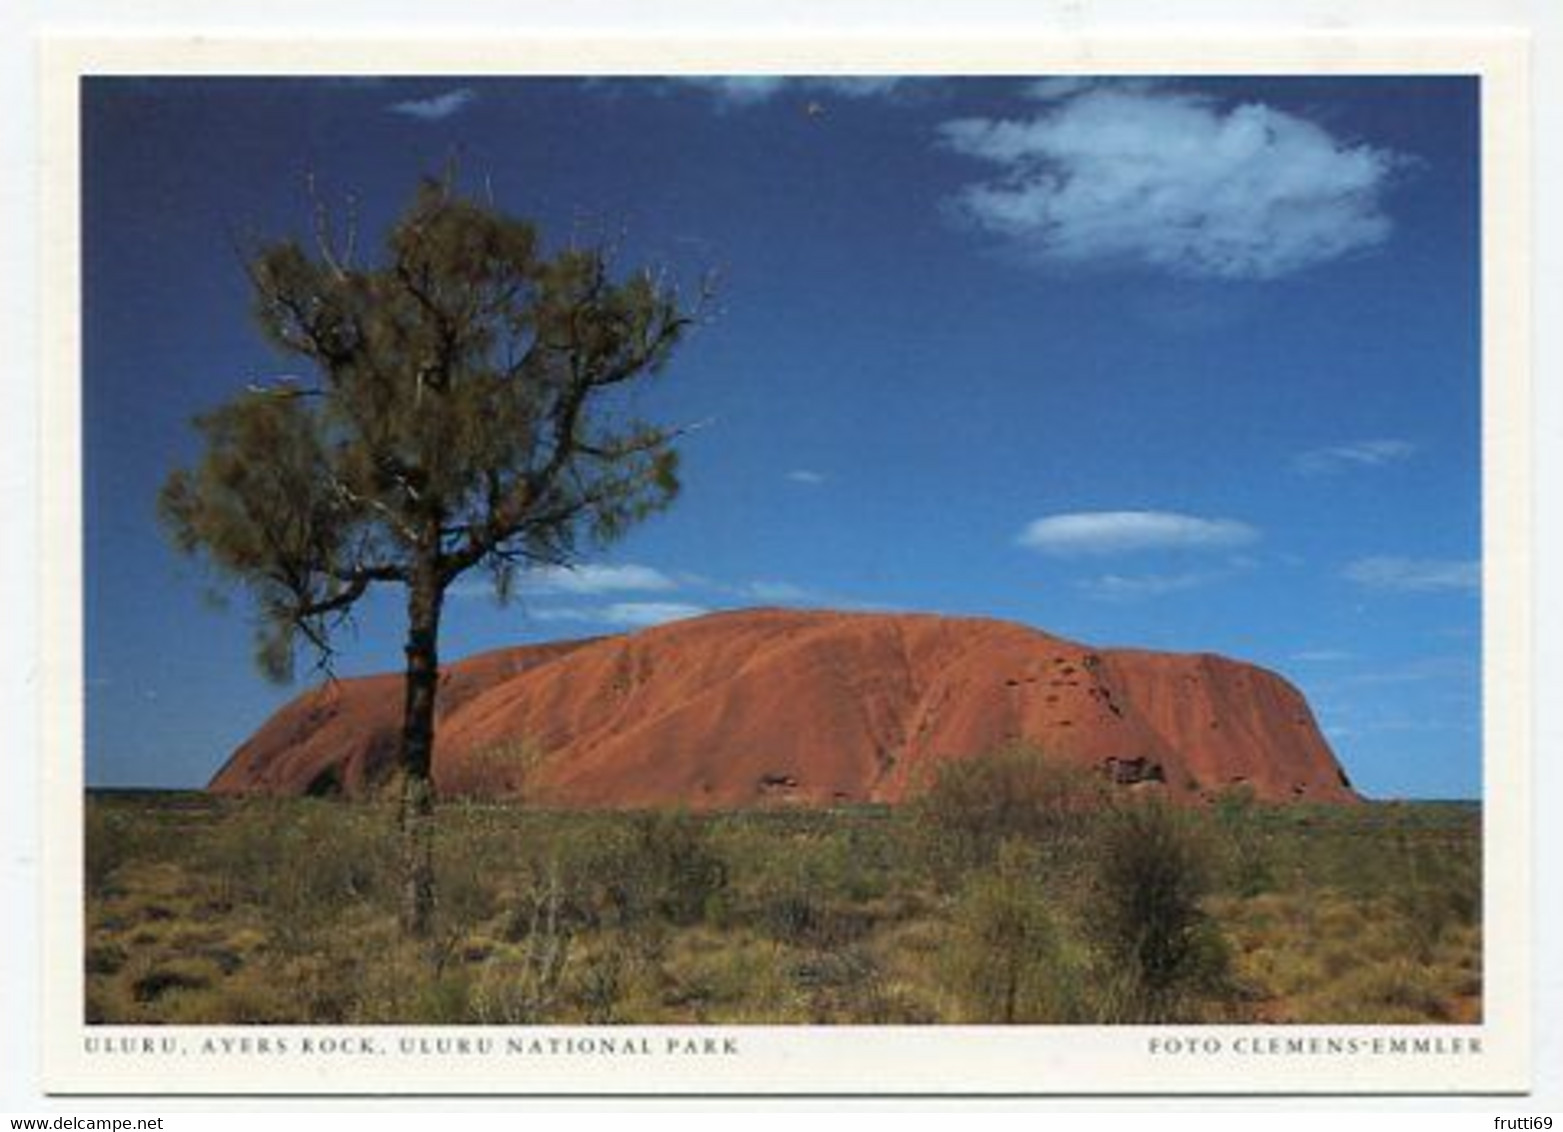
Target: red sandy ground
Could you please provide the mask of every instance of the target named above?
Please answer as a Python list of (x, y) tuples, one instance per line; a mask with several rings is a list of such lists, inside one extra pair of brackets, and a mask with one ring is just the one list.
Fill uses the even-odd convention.
[[(450, 664), (441, 675), (435, 783), (444, 796), (515, 797), (566, 807), (637, 807), (681, 803), (697, 810), (789, 802), (816, 805), (901, 801), (943, 760), (972, 758), (1014, 740), (1027, 740), (1058, 757), (1101, 768), (1121, 781), (1161, 781), (1173, 797), (1192, 799), (1245, 782), (1259, 799), (1349, 802), (1357, 799), (1299, 691), (1271, 671), (1212, 655), (1094, 649), (1009, 622), (935, 616), (755, 610), (711, 615), (626, 635), (501, 650)], [(295, 698), (238, 749), (209, 785), (214, 792), (292, 794), (329, 790), (362, 797), (392, 776), (399, 732), (401, 677), (386, 675), (331, 683)]]

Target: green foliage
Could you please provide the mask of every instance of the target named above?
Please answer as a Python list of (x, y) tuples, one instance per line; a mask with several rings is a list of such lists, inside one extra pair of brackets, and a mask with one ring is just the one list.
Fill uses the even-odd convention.
[[(321, 799), (227, 801), (194, 795), (92, 796), (87, 800), (87, 861), (99, 879), (87, 888), (84, 971), (87, 1018), (103, 1023), (514, 1023), (518, 1024), (1162, 1022), (1471, 1022), (1481, 1018), (1480, 827), (1474, 807), (1369, 805), (1328, 810), (1291, 807), (1181, 808), (1131, 805), (1099, 814), (1079, 841), (1012, 837), (942, 890), (908, 847), (925, 835), (920, 813), (871, 810), (757, 812), (716, 815), (552, 812), (473, 803), (444, 806), (437, 819), (440, 892), (429, 939), (399, 936), (393, 838), (384, 807)], [(1234, 881), (1227, 853), (1231, 822), (1240, 821), (1283, 862), (1267, 891), (1247, 896)]]
[(1245, 784), (1219, 792), (1212, 804), (1212, 812), (1221, 842), (1225, 886), (1245, 896), (1253, 896), (1271, 889), (1275, 883), (1275, 864), (1270, 831), (1256, 812), (1257, 805), (1252, 788)]
[(509, 597), (518, 568), (573, 562), (585, 546), (605, 544), (671, 502), (679, 488), (674, 432), (628, 416), (624, 387), (661, 369), (693, 320), (674, 288), (647, 270), (616, 280), (605, 249), (574, 247), (548, 254), (530, 224), (458, 195), (448, 179), (427, 181), (388, 233), (377, 261), (356, 263), (356, 231), (339, 247), (318, 201), (314, 254), (292, 239), (260, 246), (247, 263), (256, 320), (272, 346), (311, 376), (256, 386), (196, 420), (205, 448), (195, 466), (171, 472), (159, 497), (159, 513), (177, 548), (205, 559), (223, 580), (247, 588), (256, 609), (256, 663), (270, 679), (290, 679), (301, 639), (328, 665), (333, 633), (372, 586), (390, 583), (406, 589), (406, 708), (401, 735), (402, 928), (412, 937), (430, 935), (436, 902), (430, 815), (441, 606), (450, 583), (475, 567), (487, 569), (502, 600)]
[(171, 473), (158, 500), (160, 513), (177, 547), (207, 560), (224, 580), (248, 588), (258, 614), (257, 659), (268, 676), (288, 678), (299, 639), (326, 651), (332, 629), (373, 584), (396, 583), (441, 592), (461, 572), (482, 565), (507, 597), (518, 564), (569, 562), (587, 545), (608, 542), (673, 499), (679, 487), (673, 432), (626, 415), (622, 388), (663, 368), (693, 320), (674, 287), (647, 270), (615, 278), (607, 249), (546, 250), (532, 224), (459, 195), (447, 180), (427, 180), (387, 234), (379, 257), (358, 263), (355, 232), (339, 244), (321, 221), (312, 250), (295, 238), (261, 245), (247, 262), (255, 319), (271, 346), (309, 376), (256, 385), (196, 420), (205, 448), (195, 465)]
[[(134, 806), (87, 804), (83, 818), (83, 860), (85, 889), (89, 897), (99, 898), (113, 896), (122, 886), (121, 869), (128, 864), (166, 863), (178, 860), (189, 851), (189, 839), (200, 832), (199, 818), (193, 819), (187, 811), (188, 795), (171, 795), (163, 819), (155, 823), (139, 820)], [(195, 794), (198, 803), (204, 806), (204, 799)]]
[(693, 924), (703, 917), (710, 902), (728, 885), (727, 865), (711, 847), (707, 823), (682, 811), (650, 811), (633, 817), (626, 855), (616, 862), (618, 867), (608, 881), (612, 900), (621, 920), (632, 922), (653, 916), (675, 925)]
[(256, 800), (237, 809), (227, 821), (209, 831), (201, 840), (217, 899), (223, 904), (247, 906), (262, 914), (273, 928), (275, 942), (286, 951), (301, 955), (315, 950), (320, 936), (345, 915), (391, 908), (395, 896), (394, 851), (390, 826), (376, 809), (342, 807), (319, 801)]
[(792, 837), (780, 854), (774, 853), (752, 884), (745, 903), (751, 920), (764, 935), (788, 943), (828, 947), (841, 946), (861, 934), (865, 926), (862, 917), (850, 911), (857, 902), (850, 899), (854, 867), (842, 839), (815, 837)]
[(573, 998), (579, 1003), (587, 1024), (614, 1024), (625, 1020), (620, 1015), (631, 961), (624, 948), (610, 943), (582, 961), (573, 989)]
[(566, 898), (562, 890), (557, 869), (552, 869), (522, 895), (512, 915), (512, 931), (519, 937), (520, 949), (484, 961), (477, 975), (473, 995), (478, 1021), (511, 1024), (534, 1024), (549, 1017), (560, 998), (575, 939), (575, 929), (565, 914)]
[(1403, 879), (1392, 891), (1392, 901), (1402, 920), (1414, 955), (1425, 963), (1435, 956), (1441, 942), (1454, 930), (1479, 924), (1482, 911), (1480, 857), (1452, 853), (1415, 842), (1403, 833), (1397, 839), (1395, 855), (1403, 872)]
[(88, 805), (85, 810), (83, 847), (84, 889), (89, 898), (100, 898), (109, 895), (116, 871), (129, 856), (131, 847), (127, 843), (127, 831), (130, 825), (123, 814), (106, 806)]
[(1201, 906), (1211, 884), (1210, 849), (1189, 817), (1156, 798), (1117, 806), (1102, 822), (1096, 843), (1095, 907), (1088, 925), (1105, 963), (1100, 985), (1112, 988), (1113, 1004), (1106, 1012), (1152, 1021), (1174, 1020), (1189, 996), (1220, 993), (1230, 964), (1226, 943)]
[(1040, 880), (1037, 851), (1028, 843), (1012, 839), (1001, 844), (993, 870), (971, 875), (959, 897), (954, 914), (955, 930), (946, 965), (969, 1020), (980, 1022), (1029, 1023), (1073, 1021), (1077, 1015), (1078, 972), (1070, 970), (1061, 933), (1050, 909), (1049, 895)]
[(715, 909), (715, 922), (752, 929), (766, 938), (793, 946), (836, 949), (856, 944), (881, 921), (897, 919), (920, 900), (918, 872), (904, 859), (904, 833), (899, 824), (874, 814), (842, 815), (773, 813), (723, 821), (713, 842), (729, 868), (730, 887)]
[(928, 833), (924, 848), (934, 865), (948, 872), (992, 863), (1002, 842), (1018, 838), (1030, 841), (1052, 857), (1060, 857), (1085, 834), (1106, 801), (1106, 787), (1101, 778), (1084, 769), (1047, 756), (1032, 745), (1014, 744), (976, 758), (943, 763), (914, 806), (920, 827)]

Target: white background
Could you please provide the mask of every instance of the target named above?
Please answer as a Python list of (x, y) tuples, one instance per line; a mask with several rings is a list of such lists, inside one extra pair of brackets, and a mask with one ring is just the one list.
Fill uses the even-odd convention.
[[(887, 0), (754, 4), (618, 0), (589, 4), (398, 0), (268, 0), (264, 5), (207, 0), (144, 0), (116, 5), (108, 0), (13, 1), (0, 7), (0, 392), (0, 797), (0, 1112), (92, 1113), (212, 1111), (216, 1102), (50, 1100), (38, 1090), (39, 858), (38, 594), (47, 581), (38, 572), (38, 265), (39, 161), (35, 37), (45, 31), (106, 34), (374, 34), (424, 27), (439, 34), (519, 34), (530, 28), (608, 34), (781, 34), (873, 32), (920, 35), (943, 30), (966, 37), (1096, 33), (1260, 33), (1527, 30), (1533, 35), (1534, 291), (1536, 639), (1535, 714), (1536, 941), (1533, 951), (1536, 1022), (1536, 1093), (1530, 1098), (1310, 1100), (1038, 1101), (1037, 1106), (1076, 1111), (1314, 1109), (1379, 1114), (1459, 1110), (1461, 1127), (1492, 1128), (1491, 1114), (1563, 1113), (1563, 957), (1563, 921), (1563, 778), (1557, 755), (1563, 735), (1563, 702), (1549, 693), (1563, 675), (1557, 576), (1563, 564), (1558, 485), (1563, 482), (1563, 256), (1557, 203), (1563, 195), (1563, 4), (1497, 0), (1266, 0), (1195, 0), (1174, 6), (1149, 0), (1034, 0), (927, 3)], [(319, 1112), (323, 1101), (269, 1102)], [(397, 1103), (398, 1108), (454, 1106), (448, 1101)], [(341, 1102), (348, 1111), (367, 1109), (370, 1102)], [(175, 1117), (169, 1128), (201, 1126)]]

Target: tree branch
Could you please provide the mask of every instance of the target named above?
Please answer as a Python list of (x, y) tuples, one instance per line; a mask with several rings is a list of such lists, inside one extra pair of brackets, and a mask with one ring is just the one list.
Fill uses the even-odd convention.
[(372, 582), (378, 579), (368, 572), (358, 572), (351, 575), (344, 588), (328, 598), (301, 603), (292, 611), (294, 619), (303, 628), (302, 622), (307, 619), (318, 617), (350, 607), (365, 593)]

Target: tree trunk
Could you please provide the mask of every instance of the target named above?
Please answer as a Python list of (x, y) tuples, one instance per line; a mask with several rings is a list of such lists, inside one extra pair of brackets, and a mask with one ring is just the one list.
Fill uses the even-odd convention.
[(431, 934), (435, 899), (435, 885), (433, 861), (434, 819), (434, 793), (432, 775), (438, 671), (438, 632), (443, 595), (433, 568), (417, 570), (408, 588), (408, 632), (406, 644), (405, 694), (401, 747), (402, 790), (399, 817), (401, 848), (401, 874), (400, 925), (404, 935), (421, 938)]

